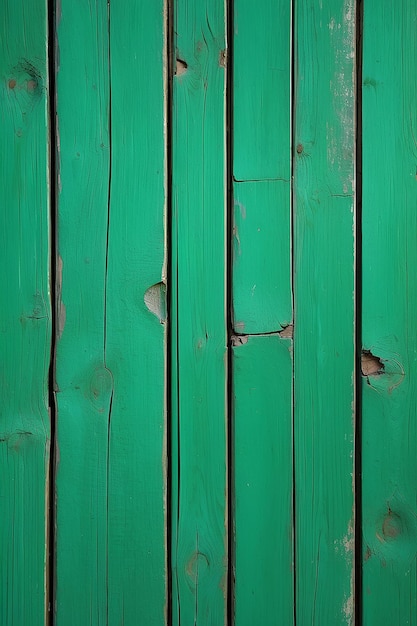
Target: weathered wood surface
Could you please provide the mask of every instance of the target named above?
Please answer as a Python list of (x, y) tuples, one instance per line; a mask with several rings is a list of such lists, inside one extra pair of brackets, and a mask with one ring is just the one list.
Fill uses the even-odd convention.
[(62, 2), (58, 26), (59, 65), (57, 79), (60, 176), (58, 236), (60, 293), (57, 362), (58, 407), (57, 528), (57, 624), (137, 624), (138, 615), (144, 624), (164, 624), (166, 599), (165, 507), (164, 344), (164, 288), (161, 282), (164, 265), (165, 150), (164, 145), (164, 4), (127, 2), (120, 4), (103, 2)]
[(172, 389), (173, 450), (172, 463), (173, 486), (172, 497), (172, 575), (173, 625), (223, 624), (226, 620), (227, 566), (227, 548), (226, 385), (227, 381), (226, 282), (225, 86), (226, 82), (225, 27), (225, 8), (223, 0), (178, 0), (174, 6), (174, 47), (177, 57), (173, 89), (172, 197), (173, 202), (172, 265), (172, 333), (175, 338), (172, 353)]
[(354, 465), (355, 339), (354, 306), (355, 270), (354, 243), (354, 192), (355, 108), (354, 88), (355, 48), (355, 8), (352, 0), (331, 0), (323, 4), (310, 0), (299, 0), (295, 12), (295, 108), (294, 163), (295, 220), (294, 226), (295, 314), (294, 347), (295, 371), (295, 415), (296, 607), (297, 622), (300, 626), (352, 624), (354, 617), (354, 502), (353, 479)]
[(417, 331), (416, 320), (417, 282), (416, 212), (417, 200), (416, 162), (417, 92), (415, 77), (417, 69), (417, 42), (416, 37), (417, 5), (410, 0), (394, 4), (370, 0), (364, 3), (363, 94), (363, 299), (362, 335), (363, 349), (371, 352), (375, 359), (374, 373), (363, 378), (363, 609), (365, 626), (387, 626), (391, 624), (415, 624), (417, 619), (417, 570), (416, 566), (417, 536), (416, 478), (417, 472)]
[(50, 434), (47, 385), (51, 345), (51, 317), (49, 274), (48, 87), (46, 2), (4, 0), (0, 5), (0, 142), (1, 146), (0, 177), (2, 208), (0, 215), (2, 292), (0, 307), (1, 400), (0, 405), (0, 623), (8, 626), (28, 624), (40, 626), (45, 623), (47, 612), (47, 523)]
[[(233, 349), (232, 495), (234, 588), (233, 609), (236, 626), (293, 624), (293, 581), (292, 482), (292, 383), (291, 332), (286, 339), (277, 334), (286, 327), (292, 328), (290, 189), (291, 169), (291, 6), (286, 2), (236, 0), (234, 4), (233, 105), (233, 188), (232, 275)], [(255, 336), (263, 333), (274, 335)]]

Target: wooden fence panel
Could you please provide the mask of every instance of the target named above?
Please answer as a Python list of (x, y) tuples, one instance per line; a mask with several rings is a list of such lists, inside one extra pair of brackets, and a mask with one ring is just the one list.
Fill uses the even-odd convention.
[(363, 596), (364, 625), (371, 626), (394, 624), (415, 624), (417, 619), (417, 576), (416, 557), (417, 535), (417, 360), (417, 336), (416, 313), (417, 291), (417, 192), (416, 169), (417, 90), (415, 78), (417, 70), (417, 4), (410, 0), (398, 3), (369, 1), (364, 4), (363, 95), (363, 292), (362, 340), (364, 349), (363, 378)]
[(164, 286), (161, 282), (164, 263), (164, 209), (165, 159), (164, 136), (164, 12), (162, 3), (110, 5), (106, 2), (63, 2), (58, 19), (59, 62), (57, 88), (60, 160), (58, 228), (59, 309), (57, 362), (58, 410), (57, 523), (57, 624), (136, 624), (139, 615), (144, 624), (165, 624), (166, 593), (164, 504), (165, 500), (164, 353)]
[(233, 231), (232, 247), (233, 381), (233, 403), (232, 446), (234, 609), (236, 626), (258, 623), (269, 626), (279, 623), (291, 624), (293, 619), (292, 446), (292, 377), (291, 208), (291, 8), (288, 2), (236, 0), (234, 4), (233, 99), (232, 121), (233, 135)]
[(1, 244), (0, 248), (2, 283), (0, 314), (1, 401), (0, 406), (0, 568), (0, 623), (9, 626), (27, 624), (42, 626), (47, 618), (47, 572), (48, 546), (47, 525), (50, 428), (48, 409), (48, 376), (51, 346), (51, 315), (49, 275), (48, 88), (46, 2), (4, 0), (0, 5), (0, 119), (0, 142), (1, 146), (0, 179), (2, 206), (0, 221)]
[(227, 566), (227, 502), (226, 431), (227, 403), (226, 258), (225, 99), (226, 70), (225, 35), (225, 8), (223, 0), (178, 0), (174, 4), (174, 46), (177, 58), (173, 89), (172, 182), (173, 217), (172, 242), (172, 333), (174, 340), (172, 355), (172, 526), (172, 543), (173, 625), (222, 624), (226, 622)]
[(355, 280), (354, 230), (355, 220), (354, 174), (355, 122), (354, 72), (355, 66), (355, 6), (353, 0), (334, 0), (324, 3), (308, 0), (301, 0), (296, 4), (295, 23), (295, 109), (294, 172), (295, 214), (294, 227), (295, 315), (294, 348), (295, 370), (295, 402), (296, 576), (296, 613), (299, 626), (352, 624), (354, 617), (354, 499), (353, 480), (354, 466), (355, 352), (354, 298)]

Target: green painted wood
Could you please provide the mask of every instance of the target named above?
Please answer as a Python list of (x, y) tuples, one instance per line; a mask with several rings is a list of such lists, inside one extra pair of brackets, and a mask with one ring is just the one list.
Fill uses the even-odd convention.
[(48, 475), (50, 440), (47, 384), (51, 345), (51, 316), (49, 274), (49, 253), (48, 150), (47, 146), (48, 114), (47, 26), (46, 2), (4, 0), (0, 6), (0, 141), (1, 145), (0, 178), (2, 193), (2, 210), (0, 214), (2, 289), (0, 308), (1, 399), (0, 408), (0, 499), (1, 505), (0, 528), (0, 623), (8, 626), (28, 624), (40, 626), (45, 623), (47, 613), (46, 564), (48, 556), (47, 535)]
[(112, 3), (110, 10), (111, 116), (112, 158), (107, 291), (106, 296), (106, 364), (113, 374), (114, 388), (110, 425), (108, 524), (108, 564), (109, 624), (129, 626), (165, 624), (166, 597), (165, 493), (166, 483), (165, 417), (164, 413), (165, 379), (164, 347), (166, 313), (165, 308), (164, 257), (165, 158), (164, 119), (165, 115), (164, 88), (164, 0), (145, 2), (129, 1)]
[(290, 55), (291, 23), (290, 25), (291, 3), (280, 0), (234, 0), (234, 23), (233, 80), (234, 100), (233, 123), (233, 143), (234, 147), (233, 174), (236, 181), (276, 179), (290, 181), (291, 167), (288, 151), (291, 130), (290, 126), (291, 108), (289, 107), (291, 86)]
[(174, 32), (178, 61), (173, 87), (173, 142), (172, 147), (173, 249), (172, 264), (173, 288), (172, 325), (174, 337), (173, 366), (173, 431), (172, 472), (174, 476), (172, 498), (172, 538), (173, 624), (224, 624), (226, 619), (227, 566), (227, 503), (226, 432), (226, 310), (225, 284), (226, 260), (225, 125), (225, 9), (222, 0), (178, 0), (174, 5)]
[[(136, 624), (139, 614), (144, 624), (164, 624), (166, 599), (165, 509), (164, 338), (164, 287), (161, 283), (164, 263), (165, 150), (164, 145), (164, 3), (139, 4), (132, 2), (111, 6), (106, 2), (63, 2), (59, 25), (58, 119), (60, 135), (59, 264), (61, 278), (59, 338), (57, 356), (58, 411), (57, 526), (57, 624)], [(147, 89), (138, 88), (143, 80)]]
[[(261, 623), (267, 625), (292, 624), (294, 612), (292, 506), (293, 481), (292, 452), (292, 378), (291, 339), (280, 338), (279, 331), (292, 324), (291, 217), (291, 7), (289, 3), (263, 0), (259, 3), (237, 0), (234, 4), (233, 103), (233, 191), (234, 199), (232, 245), (232, 325), (236, 335), (233, 339), (233, 437), (232, 441), (233, 477), (233, 536), (234, 623), (239, 626)], [(252, 337), (271, 332), (275, 335)]]
[[(233, 326), (236, 333), (252, 334), (279, 331), (292, 322), (291, 263), (290, 186), (288, 182), (276, 181), (234, 183), (233, 260)], [(287, 152), (287, 157), (290, 162), (290, 138), (281, 148)], [(290, 109), (290, 101), (285, 105)]]
[(110, 129), (109, 31), (107, 2), (64, 1), (58, 19), (59, 64), (57, 78), (57, 113), (59, 140), (58, 264), (59, 315), (56, 366), (58, 420), (57, 425), (58, 461), (56, 479), (57, 501), (57, 544), (56, 623), (60, 626), (75, 624), (105, 624), (107, 619), (107, 586), (109, 417), (113, 393), (113, 377), (106, 364), (106, 302), (108, 213), (110, 170)]
[(293, 584), (292, 479), (292, 340), (283, 338), (277, 335), (235, 338), (233, 352), (233, 389), (234, 411), (233, 434), (234, 509), (235, 625), (240, 626), (293, 624), (294, 603)]
[(295, 409), (296, 569), (296, 619), (298, 625), (352, 624), (354, 608), (354, 509), (353, 476), (355, 376), (354, 289), (354, 165), (355, 117), (354, 113), (355, 13), (353, 0), (331, 0), (325, 4), (310, 0), (299, 0), (295, 13), (295, 125), (294, 166), (295, 216), (294, 245), (295, 293), (294, 376)]
[(417, 67), (417, 44), (415, 33), (417, 18), (417, 5), (409, 0), (397, 4), (381, 3), (370, 0), (364, 3), (363, 102), (363, 301), (362, 335), (363, 347), (381, 361), (374, 361), (374, 375), (365, 376), (363, 380), (363, 596), (364, 623), (368, 626), (395, 624), (415, 624), (417, 619), (417, 569), (416, 565), (417, 535), (416, 479), (417, 469), (417, 359), (417, 333), (415, 319), (417, 296), (416, 237), (417, 227), (416, 212), (417, 202), (416, 161), (417, 93), (415, 78)]

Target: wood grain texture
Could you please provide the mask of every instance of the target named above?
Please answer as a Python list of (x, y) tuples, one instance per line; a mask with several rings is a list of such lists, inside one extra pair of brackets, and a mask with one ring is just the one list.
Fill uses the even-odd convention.
[[(165, 176), (164, 119), (164, 3), (144, 5), (132, 2), (111, 6), (105, 2), (63, 2), (58, 31), (60, 65), (58, 75), (58, 119), (60, 134), (59, 260), (61, 321), (57, 355), (59, 465), (57, 473), (57, 624), (137, 624), (138, 614), (145, 624), (164, 624), (166, 605), (165, 498), (164, 346), (165, 288), (163, 283)], [(146, 89), (136, 89), (142, 79), (146, 81)]]
[(57, 502), (57, 556), (56, 623), (60, 626), (75, 624), (105, 624), (107, 619), (107, 546), (109, 419), (114, 388), (113, 376), (106, 364), (106, 290), (107, 268), (108, 207), (110, 172), (110, 100), (108, 7), (105, 0), (97, 2), (63, 1), (58, 20), (59, 64), (57, 78), (57, 113), (59, 140), (58, 263), (58, 334), (56, 366), (58, 420), (57, 427), (58, 464), (56, 478)]
[(173, 169), (172, 176), (173, 222), (172, 262), (173, 290), (172, 325), (174, 337), (172, 385), (174, 392), (173, 403), (172, 510), (173, 624), (220, 625), (226, 622), (227, 557), (226, 378), (226, 297), (225, 292), (226, 252), (225, 151), (225, 8), (222, 0), (178, 0), (174, 6), (175, 47), (178, 60), (173, 89)]
[(167, 574), (166, 570), (165, 511), (166, 465), (164, 400), (165, 394), (164, 349), (166, 317), (164, 262), (164, 208), (165, 204), (164, 73), (164, 1), (140, 2), (129, 0), (122, 3), (112, 3), (110, 11), (111, 119), (112, 156), (106, 303), (106, 364), (112, 373), (114, 386), (110, 425), (108, 483), (108, 564), (109, 624), (129, 626), (165, 624)]
[(292, 340), (281, 338), (278, 334), (253, 337), (237, 337), (233, 351), (233, 390), (234, 410), (233, 433), (234, 516), (235, 618), (234, 625), (239, 626), (293, 624), (294, 603), (293, 582), (292, 483)]
[(364, 623), (368, 626), (417, 623), (417, 570), (416, 566), (417, 534), (416, 480), (417, 472), (417, 329), (416, 325), (417, 281), (416, 215), (417, 199), (416, 165), (417, 91), (415, 79), (417, 68), (417, 43), (415, 35), (417, 19), (417, 5), (410, 0), (395, 4), (370, 0), (364, 3), (363, 100), (363, 311), (362, 327), (363, 348), (370, 351), (381, 363), (380, 371), (363, 378), (363, 599)]
[(0, 144), (0, 183), (2, 191), (2, 209), (0, 213), (2, 288), (0, 303), (0, 369), (1, 391), (0, 416), (0, 581), (0, 623), (9, 626), (31, 625), (40, 626), (45, 623), (47, 608), (46, 604), (47, 518), (46, 514), (50, 439), (47, 384), (51, 345), (51, 317), (49, 275), (48, 122), (47, 19), (45, 2), (5, 0), (0, 4)]
[[(232, 441), (233, 477), (233, 512), (234, 622), (236, 626), (292, 624), (294, 615), (292, 505), (293, 478), (292, 457), (292, 340), (280, 338), (278, 332), (292, 323), (291, 228), (291, 47), (291, 6), (286, 2), (236, 0), (234, 4), (233, 103), (233, 190), (234, 200), (232, 246), (232, 297), (233, 329), (238, 335), (233, 338), (233, 436)], [(277, 334), (265, 336), (250, 336), (273, 332)]]
[(334, 0), (324, 3), (302, 0), (297, 3), (295, 14), (295, 139), (294, 152), (295, 228), (294, 232), (295, 310), (294, 356), (295, 360), (295, 424), (296, 554), (296, 615), (298, 625), (353, 624), (354, 615), (353, 580), (354, 570), (354, 497), (352, 480), (353, 472), (355, 377), (354, 281), (354, 127), (355, 10), (353, 0)]

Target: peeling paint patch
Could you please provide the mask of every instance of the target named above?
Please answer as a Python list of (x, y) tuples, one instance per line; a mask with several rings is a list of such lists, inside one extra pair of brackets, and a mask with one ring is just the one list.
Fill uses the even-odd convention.
[(156, 283), (158, 284), (153, 285), (147, 289), (144, 295), (144, 302), (149, 311), (155, 315), (159, 320), (161, 324), (165, 323), (166, 319), (166, 285), (162, 282)]

